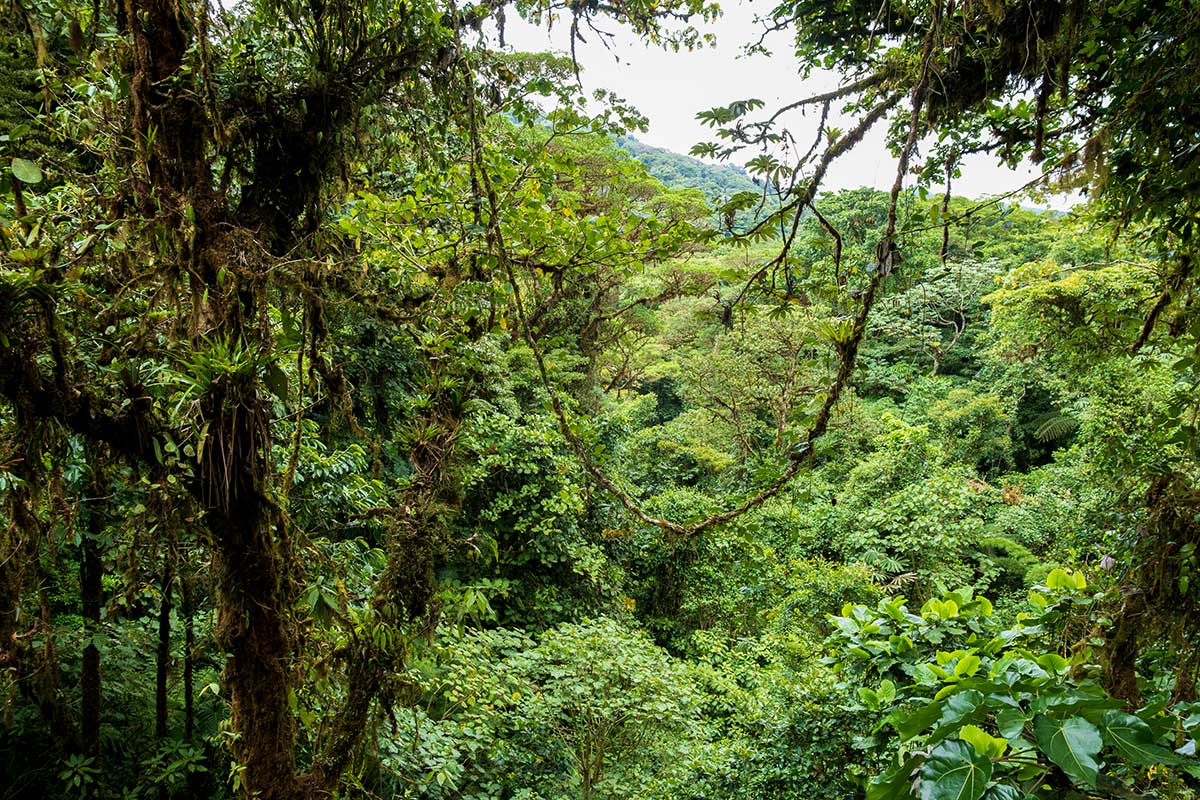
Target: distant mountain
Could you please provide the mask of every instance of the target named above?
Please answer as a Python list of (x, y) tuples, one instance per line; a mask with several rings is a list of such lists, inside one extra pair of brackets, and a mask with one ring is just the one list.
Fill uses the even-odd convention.
[[(616, 138), (616, 144), (646, 166), (649, 173), (671, 189), (691, 188), (700, 190), (715, 209), (724, 201), (738, 192), (761, 192), (761, 186), (755, 183), (742, 168), (729, 164), (712, 164), (663, 148), (648, 145), (630, 136), (622, 136)], [(744, 231), (757, 220), (754, 210), (744, 210), (737, 213), (733, 227), (735, 231)], [(713, 222), (716, 227), (722, 228), (724, 224), (719, 215), (715, 215)]]
[(618, 146), (632, 155), (646, 166), (651, 175), (663, 182), (669, 188), (693, 188), (701, 190), (711, 202), (744, 191), (757, 192), (762, 191), (742, 168), (729, 164), (710, 164), (692, 157), (661, 148), (648, 145), (630, 136), (620, 136), (616, 141)]

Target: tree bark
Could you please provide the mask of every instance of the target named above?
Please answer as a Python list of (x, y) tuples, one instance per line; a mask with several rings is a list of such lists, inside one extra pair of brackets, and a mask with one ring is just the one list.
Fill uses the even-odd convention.
[(193, 583), (194, 579), (191, 575), (180, 575), (180, 592), (184, 622), (183, 679), (184, 713), (183, 738), (188, 744), (193, 741), (195, 729), (194, 700), (194, 656), (195, 647)]
[[(102, 579), (101, 538), (103, 534), (103, 519), (97, 505), (93, 505), (88, 516), (88, 526), (81, 543), (80, 574), (80, 591), (82, 612), (87, 643), (82, 655), (81, 684), (81, 735), (83, 752), (95, 760), (93, 766), (99, 767), (100, 751), (101, 700), (102, 685), (100, 652), (92, 640), (99, 635), (102, 603)], [(95, 504), (103, 494), (104, 486), (101, 480), (94, 478), (91, 489)]]
[(289, 623), (290, 613), (283, 586), (282, 561), (276, 548), (273, 533), (260, 508), (243, 514), (215, 514), (211, 524), (217, 540), (214, 556), (217, 591), (217, 641), (228, 655), (223, 679), (231, 708), (231, 728), (239, 734), (232, 747), (243, 773), (242, 793), (265, 800), (282, 800), (304, 796), (297, 779), (294, 749), (295, 727), (289, 704), (289, 693), (292, 683), (288, 661), (292, 650)]
[(161, 740), (168, 736), (168, 681), (170, 669), (170, 640), (171, 628), (170, 621), (172, 586), (173, 578), (171, 566), (171, 556), (169, 550), (164, 556), (164, 562), (161, 580), (161, 596), (158, 623), (158, 638), (156, 658), (156, 699), (155, 736)]

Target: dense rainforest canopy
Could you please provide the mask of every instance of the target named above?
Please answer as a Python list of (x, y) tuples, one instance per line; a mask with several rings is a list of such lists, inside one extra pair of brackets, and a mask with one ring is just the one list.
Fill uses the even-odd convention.
[[(840, 88), (767, 107), (752, 87), (700, 114), (714, 135), (692, 153), (734, 166), (703, 170), (628, 140), (646, 120), (610, 92), (584, 96), (573, 57), (504, 48), (505, 14), (552, 28), (570, 53), (579, 38), (617, 27), (685, 56), (720, 9), (701, 0), (442, 2), (438, 0), (104, 0), (12, 0), (0, 12), (0, 799), (35, 798), (806, 798), (1194, 798), (1200, 791), (1200, 482), (1200, 285), (1195, 266), (1200, 238), (1200, 9), (1189, 1), (787, 0), (758, 9), (764, 37), (746, 46), (792, 53), (795, 83), (820, 68), (841, 75)], [(968, 155), (1040, 166), (1034, 192), (1085, 189), (1088, 201), (1063, 214), (1022, 206), (1022, 196), (964, 199), (952, 190)], [(898, 162), (891, 190), (820, 191), (831, 164), (853, 155), (877, 126)]]

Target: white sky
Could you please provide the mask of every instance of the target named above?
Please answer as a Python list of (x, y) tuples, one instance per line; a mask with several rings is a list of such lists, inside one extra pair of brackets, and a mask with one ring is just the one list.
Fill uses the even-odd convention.
[[(585, 90), (610, 89), (632, 104), (649, 119), (649, 131), (634, 134), (645, 143), (686, 154), (697, 142), (713, 140), (712, 131), (695, 119), (697, 112), (751, 97), (765, 100), (768, 112), (778, 105), (836, 87), (836, 76), (826, 73), (801, 81), (787, 33), (775, 33), (766, 42), (775, 55), (744, 56), (743, 45), (758, 38), (761, 28), (754, 23), (754, 16), (769, 7), (760, 3), (753, 10), (745, 0), (732, 0), (723, 6), (724, 15), (714, 23), (697, 27), (716, 36), (717, 45), (694, 51), (673, 52), (646, 45), (611, 21), (600, 20), (599, 27), (616, 35), (608, 50), (597, 35), (583, 32), (587, 41), (575, 47)], [(888, 189), (894, 179), (895, 163), (883, 145), (884, 123), (880, 123), (859, 146), (832, 165), (823, 187), (829, 190), (865, 186)], [(981, 155), (968, 159), (954, 185), (954, 194), (975, 197), (1005, 193), (1026, 183), (1038, 174), (1030, 168), (1012, 171)], [(531, 51), (565, 51), (569, 46), (569, 25), (562, 19), (550, 31), (523, 22), (511, 15), (506, 27), (506, 45), (511, 49)], [(805, 151), (814, 137), (819, 116), (811, 110), (808, 117), (792, 116), (787, 123)], [(1052, 198), (1048, 205), (1063, 207), (1070, 205), (1068, 197)], [(747, 150), (743, 161), (755, 155)]]

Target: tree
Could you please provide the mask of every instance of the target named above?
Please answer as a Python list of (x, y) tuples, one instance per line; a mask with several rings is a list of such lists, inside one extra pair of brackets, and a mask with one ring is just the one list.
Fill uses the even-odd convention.
[[(110, 8), (42, 5), (22, 9), (45, 87), (45, 105), (28, 113), (27, 125), (74, 149), (63, 158), (30, 138), (9, 137), (0, 303), (0, 395), (4, 397), (6, 437), (17, 448), (16, 489), (6, 495), (2, 625), (5, 658), (24, 687), (45, 671), (24, 641), (21, 606), (33, 589), (16, 566), (38, 552), (38, 531), (63, 520), (52, 509), (66, 506), (52, 465), (77, 443), (122, 461), (134, 480), (160, 487), (161, 515), (146, 527), (162, 540), (191, 529), (212, 561), (217, 646), (228, 656), (220, 686), (229, 706), (234, 785), (263, 799), (319, 796), (333, 790), (355, 753), (390, 668), (404, 655), (395, 626), (422, 616), (430, 599), (433, 558), (457, 500), (454, 442), (482, 366), (473, 349), (502, 319), (485, 301), (506, 278), (496, 256), (511, 207), (494, 202), (504, 163), (483, 164), (489, 113), (537, 116), (525, 97), (556, 93), (555, 64), (490, 61), (484, 47), (464, 40), (498, 5), (459, 9), (434, 3), (262, 3), (227, 12), (209, 5), (130, 0)], [(359, 455), (374, 451), (374, 478), (383, 470), (380, 435), (363, 430), (341, 355), (351, 326), (376, 324), (417, 343), (404, 383), (410, 398), (395, 460), (404, 464), (381, 506), (355, 509), (386, 553), (339, 648), (304, 637), (296, 610), (307, 536), (292, 492), (308, 479), (297, 463), (317, 420), (323, 438), (357, 438)], [(332, 656), (340, 681), (318, 740), (299, 747), (295, 696), (313, 662)], [(704, 12), (700, 4), (611, 8), (644, 35), (656, 32), (659, 16)], [(167, 642), (175, 570), (163, 572), (163, 640)], [(39, 694), (54, 725), (66, 719), (50, 685)], [(55, 33), (66, 19), (70, 53)], [(524, 9), (534, 15), (557, 10), (548, 4)], [(556, 94), (571, 108), (569, 86)], [(80, 18), (92, 32), (80, 42)]]
[(579, 783), (579, 798), (587, 800), (600, 796), (625, 796), (625, 791), (604, 790), (604, 780), (610, 772), (653, 753), (657, 738), (687, 726), (695, 701), (683, 671), (668, 656), (643, 637), (623, 630), (611, 620), (600, 620), (587, 624), (562, 626), (547, 633), (537, 647), (520, 656), (518, 669), (532, 681), (535, 694), (528, 712), (529, 719), (547, 727), (568, 752)]
[[(1041, 165), (1048, 186), (1089, 189), (1097, 220), (1156, 252), (1148, 275), (1154, 288), (1130, 300), (1117, 348), (1155, 360), (1180, 360), (1181, 384), (1196, 386), (1195, 260), (1198, 244), (1196, 188), (1200, 176), (1199, 121), (1191, 98), (1190, 76), (1200, 60), (1198, 20), (1189, 3), (987, 2), (813, 2), (787, 0), (763, 16), (766, 30), (788, 34), (804, 76), (818, 66), (839, 71), (845, 82), (835, 90), (793, 100), (762, 114), (763, 101), (745, 98), (700, 115), (717, 130), (718, 141), (697, 145), (696, 154), (727, 157), (747, 149), (760, 151), (746, 166), (780, 191), (779, 208), (748, 234), (761, 237), (771, 228), (783, 231), (790, 247), (830, 163), (853, 149), (872, 126), (890, 119), (889, 144), (901, 160), (894, 189), (899, 190), (921, 145), (925, 159), (914, 169), (924, 186), (946, 183), (939, 224), (946, 229), (978, 214), (987, 204), (951, 214), (950, 184), (968, 153), (990, 153), (1013, 165), (1026, 158)], [(1196, 403), (1179, 397), (1172, 406), (1170, 426), (1187, 444), (1167, 470), (1149, 481), (1150, 463), (1126, 463), (1117, 474), (1145, 487), (1141, 506), (1155, 522), (1128, 547), (1138, 552), (1129, 581), (1155, 598), (1150, 605), (1163, 611), (1174, 603), (1153, 587), (1166, 586), (1154, 566), (1160, 555), (1196, 538), (1194, 478), (1197, 452), (1191, 432)], [(878, 257), (854, 290), (860, 319), (869, 316), (879, 290), (902, 264), (924, 226), (898, 226), (895, 190), (887, 214), (875, 223)], [(1145, 626), (1135, 622), (1141, 606), (1123, 609), (1132, 635), (1114, 638), (1110, 688), (1121, 697), (1137, 697), (1134, 667)], [(792, 141), (787, 115), (811, 108), (822, 110), (816, 143), (800, 159), (786, 162), (781, 146)], [(1073, 314), (1079, 331), (1096, 332), (1091, 313), (1115, 311), (1106, 300), (1087, 310), (1061, 305), (1061, 313)], [(827, 126), (829, 108), (841, 103), (855, 120), (844, 132)], [(1195, 686), (1193, 660), (1181, 665), (1181, 686)], [(782, 255), (755, 275), (763, 278), (786, 261)], [(750, 49), (765, 49), (766, 35)]]
[[(763, 105), (750, 99), (707, 113), (729, 147), (767, 145), (748, 166), (763, 190), (736, 194), (720, 216), (765, 210), (735, 243), (755, 245), (718, 265), (660, 265), (707, 240), (695, 229), (708, 213), (698, 192), (667, 190), (609, 142), (640, 118), (608, 95), (599, 115), (586, 115), (569, 58), (495, 54), (472, 31), (502, 13), (499, 5), (269, 1), (235, 8), (129, 0), (113, 8), (37, 1), (7, 10), (0, 62), (4, 167), (0, 229), (0, 656), (23, 736), (63, 757), (48, 769), (85, 794), (116, 791), (212, 795), (226, 776), (240, 794), (274, 800), (339, 794), (383, 762), (372, 749), (405, 704), (416, 718), (455, 697), (419, 697), (404, 662), (437, 635), (440, 615), (476, 629), (516, 619), (540, 626), (617, 606), (670, 617), (660, 629), (758, 635), (783, 579), (759, 580), (779, 547), (793, 556), (825, 536), (824, 552), (966, 580), (998, 548), (1014, 573), (1038, 557), (989, 534), (996, 506), (1022, 503), (1020, 484), (996, 489), (974, 479), (973, 468), (1005, 465), (1009, 420), (1047, 436), (1075, 421), (1080, 452), (1145, 500), (1105, 509), (1124, 539), (1130, 591), (1105, 595), (1116, 626), (1101, 660), (1110, 695), (1132, 704), (1144, 674), (1175, 677), (1163, 702), (1193, 699), (1199, 650), (1195, 640), (1197, 330), (1191, 303), (1196, 129), (1188, 106), (1196, 24), (1188, 5), (1082, 4), (785, 2), (771, 13), (775, 25), (797, 24), (797, 53), (846, 69), (850, 83), (793, 108), (848, 102), (858, 119), (844, 132), (825, 127), (800, 166), (780, 157), (781, 116), (750, 123)], [(1102, 218), (1158, 249), (1131, 266), (1115, 248), (1011, 270), (986, 302), (988, 246), (1027, 258), (1037, 236), (993, 236), (976, 254), (949, 227), (981, 224), (982, 207), (933, 200), (929, 225), (904, 211), (929, 197), (905, 185), (915, 164), (927, 183), (954, 175), (960, 156), (976, 148), (1041, 158), (1071, 179), (1093, 178)], [(633, 737), (613, 716), (673, 715), (662, 654), (621, 630), (588, 635), (568, 626), (546, 636), (529, 669), (543, 687), (596, 650), (643, 676), (648, 704), (618, 674), (588, 685), (606, 700), (557, 684), (541, 719), (572, 745), (575, 770), (592, 792)], [(696, 0), (519, 4), (529, 19), (567, 18), (572, 40), (607, 14), (652, 40), (694, 44), (694, 30), (671, 35), (659, 22), (713, 11)], [(892, 189), (826, 203), (817, 194), (828, 167), (887, 120), (900, 162)], [(1000, 384), (1028, 365), (1053, 417), (1036, 423), (945, 362), (991, 313), (989, 365)], [(112, 699), (137, 711), (129, 738), (152, 755), (110, 780), (104, 709)], [(890, 367), (908, 361), (948, 373), (880, 399), (860, 377), (860, 352)], [(624, 419), (607, 419), (601, 381), (631, 395), (650, 374), (687, 380), (647, 398), (625, 397)], [(922, 764), (987, 769), (962, 736)], [(876, 308), (889, 291), (908, 304), (904, 314)], [(645, 362), (691, 337), (671, 365)], [(422, 767), (389, 752), (401, 781)], [(612, 471), (628, 465), (649, 479), (636, 487)], [(672, 583), (685, 574), (707, 584), (689, 595)], [(718, 577), (714, 563), (734, 553), (739, 567)], [(694, 537), (737, 520), (734, 536)], [(1019, 229), (1036, 220), (1004, 208)], [(579, 490), (588, 476), (608, 495)], [(572, 722), (598, 720), (583, 737)], [(512, 566), (537, 563), (532, 580)]]

